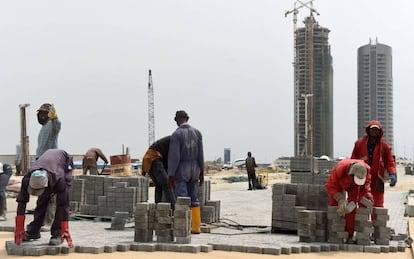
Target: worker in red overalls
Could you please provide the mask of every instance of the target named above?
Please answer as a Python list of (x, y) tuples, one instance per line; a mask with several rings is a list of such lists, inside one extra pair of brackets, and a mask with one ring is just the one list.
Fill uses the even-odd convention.
[[(351, 159), (343, 159), (334, 167), (326, 184), (325, 184), (327, 192), (329, 196), (329, 206), (338, 206), (338, 213), (345, 214), (345, 219), (346, 223), (345, 230), (349, 233), (349, 238), (353, 237), (355, 222), (354, 224), (356, 209), (358, 207), (364, 207), (366, 206), (360, 203), (361, 198), (365, 197), (371, 201), (374, 201), (370, 189), (371, 180), (370, 173), (370, 168), (363, 160)], [(348, 202), (354, 202), (356, 206), (352, 211), (347, 211)], [(347, 194), (347, 199), (345, 195), (345, 194)]]
[(366, 128), (366, 135), (356, 141), (354, 147), (351, 157), (353, 159), (360, 159), (365, 161), (371, 168), (371, 190), (374, 200), (374, 207), (383, 207), (384, 203), (384, 183), (387, 179), (386, 174), (387, 173), (390, 180), (390, 187), (394, 187), (397, 182), (397, 177), (394, 157), (393, 157), (390, 146), (382, 137), (384, 133), (380, 122), (375, 120), (371, 120)]

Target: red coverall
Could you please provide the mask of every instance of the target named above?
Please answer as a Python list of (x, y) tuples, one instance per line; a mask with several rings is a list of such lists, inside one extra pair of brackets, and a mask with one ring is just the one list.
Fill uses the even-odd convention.
[[(347, 201), (349, 202), (353, 201), (358, 207), (366, 207), (360, 203), (361, 198), (365, 197), (372, 201), (372, 195), (370, 191), (370, 185), (371, 181), (370, 174), (370, 168), (364, 161), (355, 159), (344, 159), (339, 162), (331, 172), (330, 176), (328, 180), (325, 185), (327, 192), (329, 196), (329, 206), (338, 206), (337, 201), (332, 197), (337, 193), (343, 193), (345, 190), (347, 193)], [(366, 181), (364, 185), (360, 186), (354, 183), (353, 176), (349, 174), (350, 166), (355, 162), (363, 163), (367, 170)], [(345, 229), (351, 237), (353, 235), (355, 222), (354, 224), (356, 209), (356, 207), (352, 212), (345, 214), (345, 218), (346, 224)]]
[[(392, 155), (391, 149), (388, 143), (383, 138), (382, 140), (383, 132), (382, 127), (379, 121), (374, 120), (369, 122), (368, 126), (366, 128), (367, 135), (361, 138), (356, 141), (354, 147), (351, 157), (353, 159), (360, 159), (365, 161), (371, 168), (371, 190), (374, 200), (374, 207), (383, 207), (384, 203), (384, 185), (385, 171), (391, 174), (396, 173), (395, 162)], [(373, 153), (372, 161), (369, 161), (369, 155), (367, 146), (369, 137), (368, 136), (368, 131), (371, 125), (375, 124), (381, 127), (378, 137), (378, 142), (375, 146)]]

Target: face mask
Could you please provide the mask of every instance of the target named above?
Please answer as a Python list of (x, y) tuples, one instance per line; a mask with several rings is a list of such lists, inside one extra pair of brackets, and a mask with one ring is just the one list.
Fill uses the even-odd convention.
[(43, 125), (47, 123), (49, 119), (47, 113), (45, 112), (38, 112), (37, 116), (39, 124)]

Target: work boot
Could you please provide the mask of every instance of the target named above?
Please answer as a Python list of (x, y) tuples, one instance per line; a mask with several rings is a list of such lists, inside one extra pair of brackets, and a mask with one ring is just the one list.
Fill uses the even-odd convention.
[(23, 238), (23, 241), (28, 241), (33, 240), (40, 239), (41, 236), (40, 233), (36, 233), (34, 234), (28, 233), (26, 230), (26, 234), (27, 236)]
[(201, 222), (200, 207), (191, 207), (192, 216), (192, 220), (191, 233), (194, 234), (200, 234), (201, 230), (200, 229)]

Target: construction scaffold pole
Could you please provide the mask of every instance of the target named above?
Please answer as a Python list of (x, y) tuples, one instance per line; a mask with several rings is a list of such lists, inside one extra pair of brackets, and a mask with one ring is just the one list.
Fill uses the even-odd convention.
[(20, 113), (20, 126), (21, 130), (20, 139), (21, 164), (21, 171), (23, 175), (27, 172), (30, 166), (30, 162), (29, 143), (29, 137), (27, 136), (26, 117), (26, 108), (30, 105), (28, 104), (21, 104), (19, 105)]
[(152, 75), (151, 70), (149, 70), (148, 89), (148, 141), (149, 147), (155, 140), (155, 135), (154, 116), (154, 95), (153, 88)]

